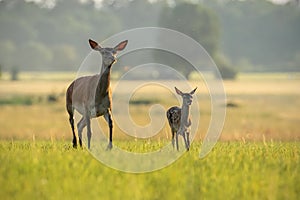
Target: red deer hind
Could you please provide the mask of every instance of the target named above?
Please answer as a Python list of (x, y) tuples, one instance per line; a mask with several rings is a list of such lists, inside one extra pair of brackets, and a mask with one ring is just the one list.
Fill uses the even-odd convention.
[(91, 131), (91, 118), (96, 118), (103, 115), (105, 119), (109, 126), (109, 143), (107, 147), (108, 150), (112, 148), (112, 139), (113, 123), (111, 113), (111, 102), (110, 79), (111, 68), (113, 64), (116, 60), (116, 55), (118, 51), (122, 51), (126, 46), (128, 42), (127, 40), (123, 41), (113, 48), (103, 48), (96, 42), (92, 40), (88, 40), (92, 50), (99, 51), (102, 56), (102, 74), (98, 74), (91, 76), (80, 77), (72, 82), (68, 88), (66, 94), (66, 108), (69, 115), (69, 121), (72, 129), (73, 137), (73, 147), (76, 148), (77, 146), (77, 139), (75, 134), (74, 125), (74, 110), (76, 110), (83, 116), (80, 120), (77, 125), (79, 141), (80, 146), (82, 147), (82, 132), (85, 126), (87, 128), (88, 147), (90, 150), (90, 144), (92, 132)]

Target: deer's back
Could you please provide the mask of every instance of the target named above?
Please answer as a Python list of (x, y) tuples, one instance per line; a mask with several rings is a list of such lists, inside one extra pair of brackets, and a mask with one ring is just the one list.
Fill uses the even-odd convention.
[(99, 81), (100, 77), (99, 75), (96, 75), (92, 76), (87, 76), (81, 77), (73, 81), (70, 85), (68, 89), (73, 90), (67, 95), (71, 95), (73, 103), (78, 103), (85, 102), (89, 100), (94, 99), (97, 85)]

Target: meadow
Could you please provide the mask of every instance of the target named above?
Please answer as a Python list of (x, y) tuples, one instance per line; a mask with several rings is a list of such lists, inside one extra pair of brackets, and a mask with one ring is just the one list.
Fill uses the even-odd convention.
[[(110, 168), (96, 160), (86, 149), (73, 149), (71, 143), (71, 132), (68, 122), (68, 117), (65, 110), (64, 93), (72, 78), (69, 74), (46, 76), (48, 75), (32, 76), (24, 74), (19, 81), (12, 82), (4, 79), (0, 81), (0, 159), (1, 163), (0, 172), (0, 195), (2, 199), (144, 199), (282, 199), (296, 199), (300, 194), (300, 174), (300, 139), (299, 126), (300, 118), (299, 114), (300, 100), (300, 75), (295, 73), (292, 77), (288, 74), (242, 74), (236, 81), (225, 81), (224, 85), (227, 97), (226, 119), (220, 140), (207, 157), (200, 159), (199, 154), (204, 137), (208, 128), (211, 112), (211, 106), (205, 84), (198, 81), (191, 82), (192, 86), (198, 86), (197, 97), (201, 113), (200, 126), (190, 150), (171, 165), (158, 171), (141, 174), (133, 174), (121, 172)], [(166, 107), (178, 104), (174, 95), (164, 90), (155, 90), (157, 95), (153, 96), (151, 89), (145, 89), (132, 97), (133, 102), (130, 106), (130, 114), (137, 124), (143, 125), (149, 123), (149, 116), (145, 115), (152, 103), (158, 103)], [(136, 152), (148, 152), (170, 142), (170, 128), (166, 125), (155, 137), (143, 140), (135, 139), (126, 135), (116, 126), (114, 133), (115, 144), (127, 151)], [(107, 125), (101, 117), (99, 124), (107, 132)]]
[[(158, 171), (142, 174), (131, 174), (118, 171), (107, 167), (96, 160), (85, 150), (73, 150), (68, 142), (17, 141), (17, 142), (2, 141), (0, 144), (1, 174), (0, 182), (1, 186), (0, 194), (2, 199), (125, 199), (256, 199), (297, 199), (299, 195), (299, 185), (300, 179), (299, 170), (300, 160), (299, 156), (300, 152), (299, 142), (248, 143), (238, 142), (219, 142), (210, 154), (205, 159), (199, 159), (199, 154), (200, 143), (193, 144), (191, 151), (185, 154), (173, 164)], [(134, 142), (128, 141), (124, 145), (131, 146)]]

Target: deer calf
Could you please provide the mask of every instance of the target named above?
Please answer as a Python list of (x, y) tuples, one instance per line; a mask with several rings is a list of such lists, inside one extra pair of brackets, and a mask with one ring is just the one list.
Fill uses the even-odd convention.
[(77, 139), (75, 134), (74, 125), (74, 110), (76, 110), (83, 116), (80, 120), (77, 125), (79, 141), (80, 146), (82, 147), (82, 132), (85, 126), (87, 129), (88, 147), (90, 150), (90, 142), (92, 133), (91, 130), (91, 118), (95, 118), (103, 115), (105, 119), (109, 126), (109, 143), (107, 149), (112, 149), (112, 135), (113, 123), (111, 115), (111, 101), (110, 78), (111, 68), (113, 64), (116, 60), (116, 55), (118, 51), (122, 51), (126, 46), (128, 42), (127, 40), (120, 43), (113, 48), (103, 48), (96, 42), (92, 40), (89, 40), (89, 43), (92, 49), (99, 52), (102, 56), (102, 74), (98, 74), (91, 76), (80, 77), (72, 82), (68, 88), (66, 94), (66, 108), (69, 115), (69, 121), (72, 129), (73, 137), (73, 147), (76, 148), (77, 146)]
[(190, 145), (190, 141), (189, 137), (190, 131), (189, 129), (191, 125), (191, 121), (189, 117), (190, 107), (192, 102), (193, 96), (192, 96), (195, 92), (197, 88), (196, 88), (189, 93), (184, 93), (175, 87), (176, 93), (181, 96), (183, 100), (181, 109), (180, 107), (174, 106), (168, 109), (166, 113), (167, 117), (172, 133), (172, 144), (174, 149), (174, 144), (176, 141), (176, 149), (179, 150), (178, 141), (178, 134), (183, 136), (185, 144), (186, 150), (189, 151)]

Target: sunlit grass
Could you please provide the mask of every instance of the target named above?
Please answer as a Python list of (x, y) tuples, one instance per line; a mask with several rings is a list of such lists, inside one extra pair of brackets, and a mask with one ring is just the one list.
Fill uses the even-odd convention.
[[(300, 156), (299, 111), (300, 103), (299, 76), (290, 77), (286, 74), (242, 75), (235, 81), (225, 81), (224, 85), (229, 105), (226, 110), (226, 119), (220, 140), (208, 156), (203, 159), (199, 159), (200, 148), (211, 120), (211, 108), (210, 97), (204, 82), (193, 81), (191, 86), (198, 86), (197, 94), (198, 104), (200, 108), (200, 121), (195, 140), (192, 144), (191, 150), (171, 165), (161, 170), (144, 174), (129, 174), (117, 171), (104, 165), (91, 156), (85, 148), (76, 150), (72, 148), (72, 135), (65, 107), (64, 93), (71, 80), (70, 76), (65, 74), (54, 80), (47, 78), (34, 78), (29, 73), (20, 81), (13, 82), (6, 80), (0, 80), (0, 164), (0, 195), (1, 199), (163, 199), (297, 199), (300, 194), (299, 186)], [(180, 104), (175, 95), (164, 88), (156, 88), (155, 92), (149, 87), (137, 91), (132, 97), (129, 106), (130, 114), (135, 123), (142, 126), (150, 123), (149, 110), (153, 104), (160, 104), (166, 109), (171, 106)], [(171, 142), (171, 133), (167, 123), (155, 137), (140, 139), (126, 135), (115, 122), (113, 137), (115, 146), (127, 151), (140, 153), (155, 151)], [(107, 136), (108, 126), (102, 117), (97, 121)], [(55, 101), (49, 101), (48, 96), (56, 96)], [(181, 87), (180, 82), (171, 82), (176, 86)], [(123, 82), (135, 86), (137, 82)], [(112, 82), (113, 90), (116, 82)]]
[[(278, 142), (256, 143), (241, 142), (225, 143), (219, 143), (205, 159), (198, 159), (201, 143), (193, 143), (190, 152), (186, 153), (177, 161), (171, 165), (161, 170), (144, 174), (129, 174), (114, 170), (97, 161), (84, 149), (73, 150), (67, 142), (20, 141), (1, 141), (0, 146), (0, 157), (1, 163), (0, 172), (1, 198), (6, 199), (58, 199), (62, 198), (67, 199), (118, 199), (260, 199), (297, 199), (300, 193), (299, 186), (300, 182), (300, 146), (299, 142), (282, 143)], [(133, 141), (118, 141), (117, 143), (128, 150), (133, 146), (141, 152), (148, 152), (154, 146), (159, 145), (155, 142), (147, 145), (143, 143), (137, 144)]]

